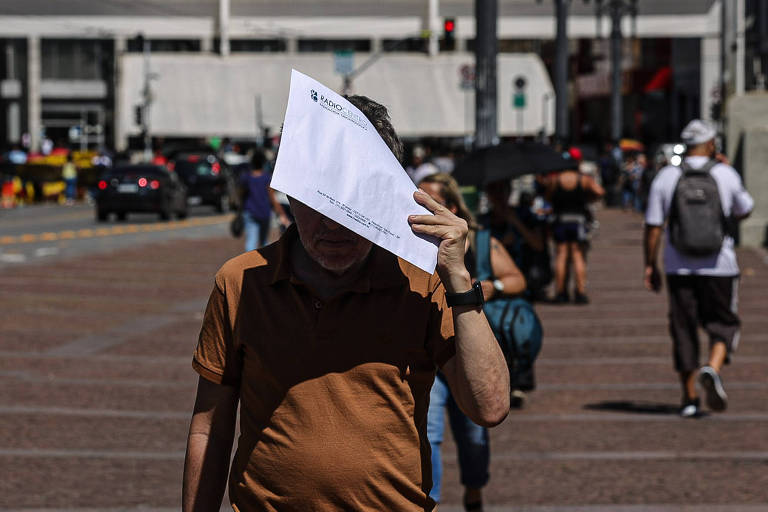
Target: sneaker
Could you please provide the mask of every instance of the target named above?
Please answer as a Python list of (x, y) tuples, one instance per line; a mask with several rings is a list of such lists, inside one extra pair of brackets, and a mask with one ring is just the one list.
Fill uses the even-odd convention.
[(578, 292), (577, 291), (574, 298), (574, 302), (577, 304), (583, 304), (581, 305), (589, 304), (589, 299), (585, 294)]
[(682, 418), (694, 418), (699, 416), (700, 410), (700, 402), (699, 397), (695, 399), (688, 399), (684, 401), (680, 409), (679, 413)]
[(526, 394), (522, 391), (517, 389), (513, 389), (510, 393), (510, 409), (519, 409), (523, 408), (526, 398)]
[(562, 292), (557, 294), (553, 300), (554, 303), (562, 304), (564, 303), (568, 303), (570, 299), (568, 293), (566, 292)]
[(720, 376), (711, 366), (705, 366), (700, 369), (699, 377), (699, 381), (705, 391), (707, 406), (714, 411), (722, 411), (726, 409), (727, 405), (727, 396), (724, 390)]

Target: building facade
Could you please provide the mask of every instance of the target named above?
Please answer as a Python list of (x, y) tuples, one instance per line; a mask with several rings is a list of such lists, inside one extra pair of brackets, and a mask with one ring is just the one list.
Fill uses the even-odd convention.
[[(399, 0), (387, 2), (341, 0), (277, 2), (264, 0), (167, 0), (91, 2), (80, 0), (5, 1), (0, 20), (0, 139), (5, 145), (24, 143), (36, 149), (45, 137), (75, 147), (123, 147), (139, 141), (144, 127), (155, 137), (255, 136), (265, 128), (278, 131), (287, 95), (288, 72), (292, 66), (340, 90), (344, 84), (338, 68), (367, 66), (351, 84), (351, 92), (367, 94), (392, 107), (394, 121), (405, 136), (458, 137), (473, 132), (474, 121), (471, 79), (475, 27), (472, 1)], [(638, 17), (623, 19), (624, 134), (653, 141), (669, 139), (691, 117), (709, 117), (720, 95), (720, 0), (638, 0)], [(550, 76), (554, 59), (554, 8), (551, 1), (499, 0), (499, 131), (501, 136), (549, 134), (554, 130), (554, 93)], [(594, 16), (594, 3), (572, 0), (568, 25), (570, 41), (570, 102), (572, 139), (595, 142), (606, 139), (610, 87), (607, 42), (609, 19)], [(526, 77), (523, 106), (514, 104), (516, 78)], [(444, 20), (453, 21), (453, 32), (445, 33)], [(143, 38), (148, 42), (149, 67), (145, 58)], [(148, 101), (150, 106), (139, 115), (136, 108)]]

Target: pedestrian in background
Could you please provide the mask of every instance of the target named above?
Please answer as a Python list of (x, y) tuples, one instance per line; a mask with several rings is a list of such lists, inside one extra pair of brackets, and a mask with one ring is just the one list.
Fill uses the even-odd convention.
[(551, 280), (551, 264), (548, 252), (545, 222), (533, 212), (533, 197), (526, 193), (521, 193), (519, 203), (516, 208), (509, 203), (513, 190), (510, 180), (504, 180), (487, 184), (484, 191), (490, 207), (489, 211), (478, 219), (483, 228), (489, 230), (492, 236), (499, 240), (526, 278), (527, 286), (527, 297), (531, 299), (540, 297), (544, 288)]
[(70, 152), (66, 156), (66, 161), (62, 167), (62, 177), (65, 183), (65, 189), (66, 205), (73, 205), (76, 199), (77, 193), (77, 181), (78, 173), (77, 168), (73, 161), (72, 153)]
[[(444, 432), (444, 418), (447, 410), (452, 433), (457, 446), (461, 484), (465, 487), (463, 500), (465, 509), (469, 511), (482, 511), (482, 489), (489, 480), (490, 449), (487, 429), (476, 424), (460, 410), (442, 373), (438, 372), (431, 390), (427, 424), (427, 435), (431, 446), (432, 478), (433, 486), (429, 496), (436, 502), (440, 503), (442, 478), (441, 448)], [(437, 173), (426, 177), (418, 185), (420, 189), (427, 193), (438, 203), (447, 208), (453, 214), (466, 221), (469, 228), (464, 259), (473, 281), (476, 277), (476, 258), (477, 250), (474, 241), (478, 226), (462, 197), (458, 184), (449, 174)], [(488, 301), (499, 295), (518, 295), (526, 289), (525, 279), (509, 254), (498, 240), (491, 238), (491, 265), (495, 280), (481, 282), (484, 299)]]
[(275, 197), (274, 192), (269, 185), (271, 181), (271, 173), (265, 171), (266, 157), (261, 150), (255, 149), (252, 156), (250, 171), (243, 173), (240, 178), (242, 213), (244, 223), (245, 245), (245, 251), (251, 251), (265, 245), (268, 237), (271, 218), (273, 209), (281, 225), (287, 227), (291, 222)]
[[(432, 213), (407, 217), (414, 234), (435, 237), (439, 242), (436, 272), (430, 275), (292, 198), (291, 203), (296, 221), (275, 244), (231, 259), (217, 272), (192, 364), (200, 376), (185, 460), (182, 511), (219, 510), (229, 472), (229, 497), (236, 511), (323, 511), (356, 510), (420, 512), (432, 510), (430, 457), (426, 429), (429, 394), (437, 368), (441, 370), (459, 407), (476, 423), (489, 427), (502, 422), (509, 410), (508, 374), (501, 350), (484, 315), (481, 286), (472, 284), (464, 259), (468, 224), (423, 192), (416, 191), (413, 199)], [(403, 149), (384, 107), (363, 96), (353, 96), (348, 98), (372, 123), (399, 162)], [(234, 459), (230, 457), (240, 403), (240, 434)]]
[(581, 158), (581, 152), (574, 151), (571, 155), (577, 167), (559, 173), (550, 180), (547, 191), (547, 197), (553, 208), (554, 222), (552, 229), (556, 253), (555, 258), (555, 279), (556, 293), (554, 301), (558, 303), (566, 303), (571, 300), (567, 287), (568, 266), (572, 265), (575, 279), (574, 302), (578, 304), (587, 304), (589, 300), (586, 293), (587, 267), (583, 244), (587, 241), (587, 232), (591, 214), (588, 209), (589, 203), (602, 198), (606, 191), (591, 177), (580, 172), (578, 168)]
[[(700, 404), (696, 387), (696, 375), (705, 391), (708, 407), (714, 411), (726, 410), (727, 400), (720, 373), (739, 341), (740, 320), (736, 312), (739, 269), (734, 248), (733, 225), (751, 213), (754, 203), (734, 168), (721, 161), (723, 157), (717, 155), (715, 142), (716, 130), (710, 123), (694, 119), (682, 131), (681, 138), (688, 148), (681, 167), (669, 165), (662, 169), (652, 183), (648, 201), (644, 242), (645, 258), (644, 283), (647, 289), (659, 292), (662, 286), (657, 257), (662, 231), (667, 223), (664, 262), (669, 300), (669, 321), (674, 350), (674, 363), (682, 388), (681, 416), (688, 418), (699, 416)], [(709, 334), (709, 359), (707, 364), (699, 369), (699, 325)]]

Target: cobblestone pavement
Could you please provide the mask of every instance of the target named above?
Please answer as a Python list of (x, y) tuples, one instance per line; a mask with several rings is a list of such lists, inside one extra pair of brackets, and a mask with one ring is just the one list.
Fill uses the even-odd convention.
[[(744, 329), (740, 351), (723, 375), (730, 398), (729, 411), (695, 420), (680, 420), (675, 413), (680, 398), (666, 332), (666, 298), (641, 289), (641, 220), (637, 216), (613, 211), (600, 213), (601, 229), (589, 256), (591, 305), (538, 306), (545, 328), (544, 348), (537, 364), (538, 387), (527, 405), (492, 432), (492, 477), (485, 493), (489, 511), (574, 512), (755, 512), (768, 509), (768, 317), (764, 314), (768, 296), (768, 265), (762, 252), (740, 251), (742, 269), (741, 306)], [(185, 441), (196, 379), (189, 363), (214, 273), (223, 261), (238, 253), (243, 242), (225, 238), (210, 240), (181, 240), (37, 265), (20, 265), (0, 270), (0, 510), (125, 511), (163, 512), (178, 509)], [(461, 511), (455, 449), (449, 440), (445, 446), (444, 512)]]

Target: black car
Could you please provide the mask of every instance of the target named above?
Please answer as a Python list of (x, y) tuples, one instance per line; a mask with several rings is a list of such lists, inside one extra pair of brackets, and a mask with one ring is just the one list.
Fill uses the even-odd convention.
[(180, 220), (188, 216), (186, 188), (176, 174), (161, 166), (145, 164), (114, 167), (103, 174), (97, 183), (96, 202), (96, 216), (98, 221), (106, 221), (110, 213), (115, 213), (118, 220), (125, 220), (127, 213), (140, 212), (153, 212), (158, 214), (162, 220), (168, 220), (174, 213)]
[(200, 205), (206, 205), (213, 206), (219, 213), (224, 212), (236, 201), (235, 183), (229, 168), (213, 154), (179, 153), (169, 165), (184, 183), (188, 191), (188, 203), (193, 206)]

